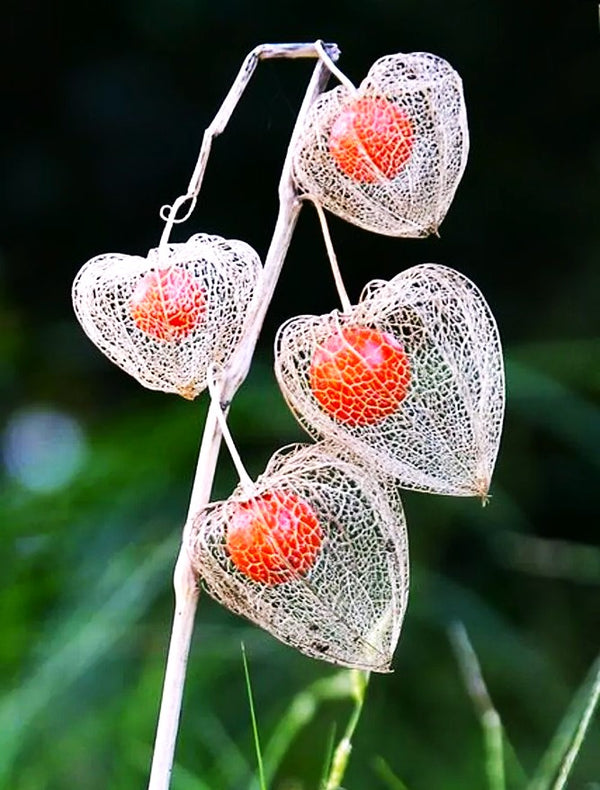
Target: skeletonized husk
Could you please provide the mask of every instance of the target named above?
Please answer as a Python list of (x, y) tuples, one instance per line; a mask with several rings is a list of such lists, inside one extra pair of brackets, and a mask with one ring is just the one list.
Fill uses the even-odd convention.
[(293, 160), (295, 177), (301, 191), (308, 193), (328, 210), (345, 220), (372, 232), (401, 237), (424, 237), (437, 231), (449, 208), (466, 165), (469, 146), (468, 127), (461, 78), (443, 58), (426, 53), (393, 54), (377, 60), (358, 89), (358, 95), (364, 97), (383, 97), (401, 109), (410, 121), (414, 134), (411, 154), (405, 166), (391, 179), (374, 168), (373, 183), (362, 183), (343, 172), (336, 163), (329, 149), (331, 129), (336, 119), (356, 98), (346, 86), (340, 86), (321, 95), (311, 109), (303, 133), (298, 139)]
[[(91, 259), (79, 271), (73, 285), (73, 302), (76, 315), (86, 334), (104, 354), (143, 385), (151, 389), (177, 393), (189, 399), (196, 397), (206, 386), (206, 371), (211, 366), (226, 363), (242, 336), (247, 311), (262, 267), (257, 253), (246, 243), (205, 234), (197, 234), (184, 243), (175, 243), (150, 250), (147, 257), (118, 254), (104, 254)], [(157, 338), (140, 329), (132, 318), (131, 305), (136, 286), (149, 273), (177, 270), (189, 274), (202, 290), (205, 302), (202, 318), (194, 329), (185, 335), (166, 339)]]
[[(455, 270), (435, 264), (423, 264), (401, 273), (390, 281), (373, 281), (366, 286), (360, 301), (349, 314), (332, 313), (321, 316), (303, 316), (292, 319), (281, 327), (276, 338), (275, 369), (280, 386), (291, 409), (311, 435), (336, 442), (369, 464), (396, 478), (401, 487), (442, 494), (486, 497), (498, 450), (504, 411), (504, 375), (501, 345), (496, 322), (480, 291), (470, 280)], [(309, 371), (314, 352), (333, 334), (346, 327), (366, 326), (394, 336), (405, 350), (410, 366), (410, 382), (405, 396), (392, 413), (371, 424), (347, 425), (333, 418), (320, 406), (310, 387)]]
[(407, 603), (408, 587), (408, 547), (403, 509), (394, 485), (379, 481), (369, 472), (354, 462), (337, 457), (336, 451), (323, 444), (290, 446), (276, 453), (256, 483), (256, 496), (273, 491), (289, 493), (306, 502), (317, 515), (322, 535), (320, 548), (310, 568), (279, 584), (264, 584), (252, 580), (235, 566), (227, 551), (226, 540), (228, 524), (236, 507), (252, 498), (239, 487), (228, 500), (210, 505), (194, 517), (188, 545), (192, 563), (210, 594), (228, 608), (258, 624), (277, 638), (310, 656), (341, 665), (383, 672), (388, 670), (398, 638)]

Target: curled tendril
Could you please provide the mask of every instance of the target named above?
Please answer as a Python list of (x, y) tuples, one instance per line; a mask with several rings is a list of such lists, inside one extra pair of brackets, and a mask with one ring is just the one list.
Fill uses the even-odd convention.
[[(172, 205), (166, 204), (161, 207), (159, 213), (160, 216), (163, 221), (173, 224), (178, 224), (184, 222), (189, 218), (195, 207), (197, 199), (196, 195), (187, 194), (178, 197)], [(177, 214), (182, 205), (183, 205), (188, 201), (190, 201), (189, 205), (184, 215), (178, 217)]]

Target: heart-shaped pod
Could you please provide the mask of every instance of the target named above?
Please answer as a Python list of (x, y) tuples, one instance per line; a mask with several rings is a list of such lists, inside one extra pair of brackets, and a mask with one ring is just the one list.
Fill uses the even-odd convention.
[(150, 389), (177, 393), (189, 399), (196, 397), (206, 386), (206, 372), (211, 365), (223, 365), (234, 351), (241, 337), (248, 308), (262, 267), (257, 254), (247, 243), (199, 233), (184, 243), (174, 243), (150, 250), (147, 257), (113, 254), (100, 255), (87, 262), (78, 273), (73, 284), (73, 302), (76, 315), (88, 337), (116, 364)]
[(461, 79), (455, 70), (442, 58), (426, 53), (393, 54), (377, 60), (355, 94), (344, 85), (322, 94), (312, 107), (293, 154), (294, 173), (299, 188), (336, 215), (367, 230), (387, 235), (405, 237), (423, 237), (435, 232), (446, 215), (466, 165), (469, 145), (468, 126)]
[(195, 516), (187, 543), (193, 565), (211, 596), (233, 611), (253, 621), (279, 639), (310, 656), (346, 666), (387, 672), (399, 635), (408, 597), (408, 550), (404, 514), (395, 485), (380, 481), (356, 462), (340, 457), (325, 444), (292, 446), (275, 453), (250, 495), (239, 487), (228, 500), (212, 504)]
[(496, 322), (480, 291), (469, 279), (453, 269), (434, 264), (423, 264), (402, 272), (390, 281), (373, 281), (366, 286), (360, 301), (349, 314), (332, 313), (321, 316), (300, 316), (282, 325), (276, 338), (275, 369), (280, 386), (291, 409), (312, 436), (327, 438), (362, 458), (363, 462), (396, 478), (401, 486), (434, 493), (486, 497), (498, 450), (504, 411), (504, 375), (501, 345)]

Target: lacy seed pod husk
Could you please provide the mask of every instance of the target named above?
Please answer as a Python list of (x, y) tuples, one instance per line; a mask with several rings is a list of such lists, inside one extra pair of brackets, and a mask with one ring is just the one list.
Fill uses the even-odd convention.
[[(395, 484), (380, 480), (355, 461), (340, 457), (337, 450), (324, 444), (291, 446), (275, 453), (251, 494), (239, 487), (228, 500), (211, 504), (195, 516), (187, 543), (192, 562), (210, 595), (235, 612), (255, 622), (283, 642), (312, 657), (349, 667), (388, 672), (406, 608), (408, 592), (408, 547), (403, 509)], [(241, 545), (244, 535), (248, 538), (246, 547)]]
[(347, 86), (339, 86), (321, 95), (312, 107), (293, 154), (294, 173), (299, 189), (320, 202), (323, 207), (347, 221), (373, 232), (400, 237), (424, 237), (437, 231), (448, 210), (466, 166), (469, 146), (468, 126), (461, 78), (444, 59), (428, 53), (392, 54), (377, 60), (355, 94)]
[(360, 301), (351, 312), (293, 318), (281, 327), (276, 338), (275, 372), (283, 393), (294, 414), (313, 437), (330, 439), (396, 479), (402, 487), (441, 494), (486, 497), (499, 446), (505, 404), (502, 350), (496, 322), (479, 289), (467, 278), (451, 268), (425, 263), (401, 273), (390, 281), (373, 281), (366, 286)]
[(104, 354), (143, 385), (151, 389), (177, 393), (188, 399), (196, 397), (206, 386), (206, 374), (209, 367), (223, 365), (229, 359), (242, 337), (246, 315), (262, 267), (257, 254), (247, 243), (199, 233), (184, 243), (174, 243), (150, 250), (147, 257), (105, 253), (88, 261), (77, 274), (73, 286), (73, 302), (76, 315), (86, 334)]

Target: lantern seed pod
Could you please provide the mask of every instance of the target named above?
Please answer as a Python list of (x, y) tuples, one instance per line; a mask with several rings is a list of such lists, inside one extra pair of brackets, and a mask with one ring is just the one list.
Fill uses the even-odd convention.
[[(495, 319), (477, 287), (459, 272), (434, 264), (423, 264), (401, 273), (389, 282), (375, 281), (367, 285), (357, 306), (344, 315), (336, 311), (322, 316), (300, 316), (282, 325), (276, 338), (275, 370), (282, 392), (295, 415), (312, 436), (333, 441), (361, 458), (363, 462), (396, 478), (402, 487), (442, 494), (486, 497), (499, 446), (504, 410), (504, 377), (501, 345)], [(367, 334), (375, 348), (359, 348), (360, 333)]]
[(187, 543), (192, 563), (211, 596), (230, 609), (260, 625), (278, 639), (308, 655), (345, 666), (387, 672), (397, 642), (406, 607), (408, 591), (408, 549), (404, 516), (396, 486), (383, 482), (356, 462), (339, 456), (339, 451), (324, 444), (286, 447), (273, 456), (251, 495), (240, 486), (228, 500), (212, 504), (195, 516)]
[(365, 183), (375, 183), (382, 180), (395, 178), (410, 159), (414, 134), (412, 123), (404, 111), (394, 103), (382, 97), (361, 97), (347, 103), (333, 122), (329, 136), (329, 150), (340, 170), (354, 181)]
[(130, 299), (129, 308), (135, 325), (143, 332), (159, 340), (176, 341), (186, 337), (204, 321), (206, 310), (206, 293), (198, 278), (185, 269), (177, 267), (170, 267), (147, 273), (137, 284)]
[(307, 502), (288, 492), (271, 489), (259, 496), (238, 503), (230, 515), (226, 537), (226, 550), (236, 568), (243, 574), (254, 581), (269, 585), (278, 584), (292, 580), (310, 570), (321, 548), (322, 532), (317, 515)]
[(324, 411), (328, 413), (338, 422), (350, 425), (366, 425), (376, 423), (393, 413), (404, 398), (410, 381), (410, 368), (407, 356), (401, 345), (393, 335), (362, 326), (349, 325), (333, 332), (314, 350), (309, 370), (309, 385), (314, 396)]
[(210, 365), (223, 365), (231, 356), (242, 336), (247, 311), (262, 267), (257, 253), (244, 242), (199, 233), (184, 243), (176, 243), (150, 250), (147, 257), (112, 254), (100, 255), (87, 262), (78, 273), (73, 284), (73, 302), (76, 315), (88, 337), (116, 364), (150, 389), (177, 393), (189, 399), (196, 397), (206, 386), (206, 371)]
[(299, 187), (333, 213), (347, 221), (374, 232), (399, 237), (423, 237), (437, 231), (448, 210), (466, 165), (469, 145), (468, 127), (461, 78), (444, 59), (426, 53), (400, 53), (377, 60), (354, 95), (347, 86), (340, 86), (321, 95), (312, 107), (293, 154), (294, 174)]

